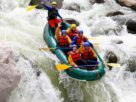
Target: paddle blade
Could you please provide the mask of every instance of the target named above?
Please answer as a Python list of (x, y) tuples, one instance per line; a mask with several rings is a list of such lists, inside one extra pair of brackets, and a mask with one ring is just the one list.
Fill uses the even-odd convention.
[(46, 51), (51, 49), (48, 48), (39, 48), (40, 52), (42, 50)]
[(37, 5), (32, 5), (31, 7), (31, 5), (27, 7), (26, 10), (26, 11), (30, 11), (36, 8)]
[(122, 65), (115, 63), (105, 63), (108, 65), (112, 67), (120, 67)]
[(65, 64), (57, 64), (56, 67), (58, 71), (59, 69), (59, 71), (67, 69), (71, 67), (72, 66), (69, 66)]

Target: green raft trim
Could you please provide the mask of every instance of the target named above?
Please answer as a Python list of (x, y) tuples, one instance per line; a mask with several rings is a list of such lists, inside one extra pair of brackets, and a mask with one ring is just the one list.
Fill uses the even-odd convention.
[[(99, 63), (96, 69), (94, 70), (92, 70), (90, 71), (78, 68), (70, 68), (65, 70), (65, 71), (70, 77), (75, 78), (81, 80), (92, 81), (100, 79), (105, 73), (105, 69), (104, 71), (105, 66), (101, 58), (95, 49), (94, 47), (93, 49), (95, 52), (99, 61)], [(55, 48), (58, 47), (57, 41), (56, 40), (54, 36), (55, 35), (51, 28), (50, 28), (48, 24), (46, 24), (44, 30), (44, 36), (43, 34), (44, 39), (49, 47), (51, 48)], [(66, 64), (69, 64), (67, 58), (67, 56), (59, 49), (54, 49), (56, 50), (51, 50), (58, 58), (60, 61)], [(65, 27), (66, 29), (70, 26), (69, 25), (65, 23)]]

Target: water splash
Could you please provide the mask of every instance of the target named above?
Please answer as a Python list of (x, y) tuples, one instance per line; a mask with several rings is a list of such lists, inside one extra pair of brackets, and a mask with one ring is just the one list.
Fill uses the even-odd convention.
[(50, 80), (48, 76), (41, 71), (41, 75), (40, 73), (38, 77), (37, 74), (37, 73), (39, 69), (36, 70), (34, 63), (30, 62), (27, 58), (24, 59), (23, 57), (19, 57), (17, 64), (20, 68), (21, 72), (21, 77), (22, 75), (21, 81), (18, 87), (15, 89), (10, 97), (9, 101), (7, 102), (44, 102), (46, 101), (50, 102), (54, 102), (54, 99), (57, 102), (61, 102), (64, 100), (58, 97), (60, 97), (60, 91), (56, 90), (52, 85)]
[[(17, 58), (17, 65), (19, 69), (20, 67), (21, 73), (21, 80), (17, 88), (14, 90), (9, 99), (7, 99), (7, 102), (43, 102), (47, 101), (52, 102), (56, 101), (57, 102), (61, 102), (64, 100), (61, 97), (59, 89), (55, 88), (50, 79), (47, 75), (43, 70), (44, 68), (49, 70), (53, 69), (50, 67), (55, 64), (51, 62), (52, 56), (55, 56), (50, 52), (43, 52), (39, 51), (40, 46), (41, 47), (47, 47), (43, 39), (43, 29), (46, 22), (46, 15), (47, 17), (46, 11), (32, 10), (34, 11), (28, 12), (24, 9), (26, 8), (20, 8), (16, 7), (10, 8), (9, 6), (10, 12), (8, 11), (6, 7), (4, 7), (0, 13), (0, 31), (1, 29), (0, 40), (2, 42), (4, 42), (11, 47), (16, 54)], [(15, 2), (16, 6), (20, 6), (17, 1), (11, 1), (11, 6)], [(38, 77), (36, 73), (40, 71), (41, 73), (39, 77)], [(8, 5), (7, 1), (3, 1), (5, 2), (1, 2)], [(22, 1), (23, 4), (26, 1)], [(6, 12), (3, 12), (5, 8)], [(54, 61), (55, 62), (55, 59), (53, 59)], [(54, 73), (57, 74), (57, 72)]]

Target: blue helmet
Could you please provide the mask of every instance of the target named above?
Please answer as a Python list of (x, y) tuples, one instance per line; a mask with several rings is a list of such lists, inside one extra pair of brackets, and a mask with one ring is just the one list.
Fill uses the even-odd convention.
[(66, 30), (62, 30), (61, 32), (62, 34), (66, 34)]
[(76, 47), (78, 46), (74, 44), (73, 46), (72, 44), (72, 48)]
[(91, 45), (87, 42), (84, 42), (84, 47), (89, 47)]
[(78, 33), (79, 34), (83, 34), (83, 30), (79, 30)]

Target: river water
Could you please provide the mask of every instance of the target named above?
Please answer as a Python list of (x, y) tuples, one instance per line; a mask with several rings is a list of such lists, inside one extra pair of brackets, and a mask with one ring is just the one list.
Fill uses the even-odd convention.
[[(47, 46), (43, 39), (43, 31), (44, 27), (47, 22), (46, 18), (47, 16), (47, 10), (34, 10), (28, 13), (25, 9), (30, 2), (27, 0), (1, 0), (0, 3), (0, 41), (8, 44), (13, 50), (16, 56), (17, 61), (17, 65), (20, 69), (21, 73), (21, 80), (18, 86), (11, 94), (7, 102), (70, 102), (135, 102), (136, 92), (136, 73), (127, 71), (126, 69), (129, 69), (129, 61), (135, 62), (135, 58), (136, 44), (135, 46), (136, 39), (135, 35), (128, 33), (126, 29), (125, 22), (129, 19), (135, 18), (135, 13), (131, 9), (120, 6), (113, 1), (108, 0), (103, 4), (90, 4), (88, 0), (74, 0), (72, 1), (68, 0), (64, 0), (63, 7), (64, 8), (59, 11), (63, 18), (73, 18), (79, 21), (80, 23), (79, 29), (83, 29), (86, 36), (95, 38), (90, 40), (94, 43), (99, 43), (95, 45), (102, 58), (105, 59), (104, 57), (109, 50), (115, 53), (119, 59), (119, 62), (122, 66), (118, 68), (114, 68), (110, 71), (106, 67), (106, 73), (104, 77), (100, 80), (91, 82), (83, 82), (70, 78), (62, 72), (58, 72), (55, 68), (55, 64), (59, 62), (55, 55), (54, 55), (49, 51), (39, 51), (39, 48)], [(75, 11), (65, 10), (65, 7), (71, 5), (71, 3), (78, 3), (82, 11), (79, 13)], [(117, 16), (113, 17), (106, 17), (106, 14), (118, 10), (122, 12), (126, 15)], [(124, 42), (121, 44), (115, 44), (120, 40)]]

